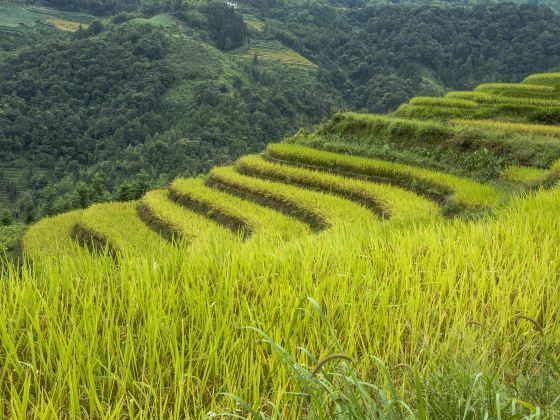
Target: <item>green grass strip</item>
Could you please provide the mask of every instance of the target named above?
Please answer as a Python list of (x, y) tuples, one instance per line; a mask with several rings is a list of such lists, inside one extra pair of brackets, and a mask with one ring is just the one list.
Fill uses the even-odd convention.
[(529, 75), (522, 83), (535, 84), (550, 84), (555, 85), (560, 84), (560, 72), (551, 73), (541, 73)]
[(163, 256), (169, 253), (170, 243), (144, 224), (137, 212), (137, 202), (127, 202), (121, 203), (112, 202), (94, 205), (84, 211), (80, 220), (77, 224), (74, 233), (81, 243), (91, 245), (96, 248), (105, 250), (107, 246), (110, 253), (118, 252), (126, 256)]
[(351, 201), (320, 192), (310, 191), (299, 187), (246, 176), (239, 173), (232, 167), (218, 167), (211, 171), (209, 177), (210, 181), (237, 191), (262, 204), (269, 206), (308, 223), (314, 230), (323, 230), (337, 226), (358, 225), (378, 220), (373, 213), (364, 207)]
[(370, 177), (399, 185), (413, 190), (449, 199), (450, 203), (472, 208), (486, 208), (494, 206), (500, 202), (503, 197), (501, 193), (491, 186), (481, 184), (473, 180), (409, 165), (335, 153), (322, 151), (302, 146), (282, 143), (269, 145), (267, 151), (273, 158), (347, 173)]
[(420, 105), (438, 107), (465, 108), (475, 108), (479, 105), (474, 101), (461, 98), (439, 97), (413, 97), (409, 102), (410, 105)]
[(259, 156), (252, 155), (241, 158), (237, 163), (238, 168), (242, 173), (276, 180), (286, 183), (292, 183), (331, 193), (337, 194), (356, 201), (367, 206), (383, 216), (398, 220), (414, 220), (433, 219), (439, 215), (438, 205), (414, 193), (391, 185), (376, 183), (340, 176), (327, 172), (270, 162)]
[(552, 176), (555, 177), (553, 171), (545, 169), (513, 165), (504, 169), (502, 173), (502, 179), (529, 188), (538, 186), (543, 184), (550, 180)]
[(550, 136), (560, 138), (560, 127), (547, 125), (505, 122), (493, 120), (464, 120), (459, 119), (455, 120), (451, 120), (450, 123), (457, 126), (486, 128), (490, 129), (510, 132), (514, 132), (544, 136)]
[(448, 98), (469, 100), (481, 104), (488, 104), (492, 105), (497, 104), (525, 105), (541, 107), (560, 107), (560, 100), (519, 97), (509, 97), (489, 94), (481, 91), (454, 91), (447, 94)]
[(23, 237), (23, 251), (25, 256), (33, 260), (42, 260), (46, 258), (58, 259), (65, 255), (77, 257), (85, 251), (80, 249), (80, 245), (72, 238), (72, 233), (73, 229), (80, 219), (82, 214), (82, 210), (78, 210), (43, 219), (31, 226)]
[(182, 206), (170, 200), (167, 190), (160, 189), (149, 191), (140, 201), (138, 207), (139, 214), (143, 221), (160, 232), (170, 240), (174, 240), (178, 238), (184, 239), (190, 243), (200, 239), (212, 237), (233, 240), (234, 238), (230, 230), (224, 228), (218, 224), (195, 212), (187, 210)]
[(170, 195), (172, 199), (185, 206), (201, 213), (234, 231), (239, 233), (255, 242), (262, 240), (275, 242), (280, 241), (286, 241), (310, 233), (309, 229), (305, 224), (262, 206), (209, 187), (205, 185), (203, 179), (177, 179), (170, 185)]
[(475, 88), (475, 91), (514, 91), (537, 92), (554, 92), (554, 88), (550, 86), (544, 85), (525, 84), (515, 83), (487, 83), (479, 85)]

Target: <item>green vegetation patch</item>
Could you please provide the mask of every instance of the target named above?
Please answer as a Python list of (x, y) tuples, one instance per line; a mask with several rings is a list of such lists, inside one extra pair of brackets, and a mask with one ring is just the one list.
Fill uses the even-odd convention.
[(463, 99), (483, 104), (502, 104), (523, 105), (527, 105), (547, 107), (560, 107), (560, 101), (551, 99), (527, 98), (506, 97), (504, 96), (490, 94), (480, 91), (455, 91), (447, 93), (447, 97), (455, 99)]
[[(498, 178), (503, 167), (514, 164), (547, 168), (560, 156), (560, 143), (556, 138), (534, 131), (529, 135), (523, 132), (513, 130), (505, 131), (496, 127), (484, 127), (475, 125), (468, 120), (461, 124), (453, 125), (438, 121), (429, 121), (413, 120), (377, 115), (350, 113), (338, 113), (331, 120), (320, 126), (316, 133), (294, 140), (303, 143), (311, 143), (316, 147), (321, 148), (321, 139), (327, 137), (326, 146), (331, 141), (350, 154), (353, 147), (357, 154), (366, 153), (384, 158), (393, 156), (394, 147), (407, 152), (412, 164), (416, 158), (428, 163), (430, 158), (435, 158), (434, 166), (465, 173), (473, 173), (476, 177)], [(552, 127), (552, 132), (558, 128)], [(401, 160), (398, 155), (395, 160)]]
[(550, 170), (537, 168), (520, 166), (511, 166), (506, 168), (505, 168), (502, 174), (503, 179), (521, 185), (521, 186), (531, 188), (542, 185), (550, 181), (552, 177), (556, 177), (553, 171)]
[(176, 20), (172, 16), (168, 14), (159, 14), (147, 19), (145, 18), (136, 18), (129, 21), (130, 23), (148, 25), (156, 27), (169, 28), (173, 28), (177, 26)]
[(317, 66), (312, 62), (293, 50), (285, 47), (279, 43), (271, 42), (261, 42), (250, 45), (240, 50), (236, 50), (231, 54), (235, 57), (245, 59), (271, 61), (293, 66), (299, 66), (316, 68)]
[(438, 107), (465, 108), (475, 108), (479, 105), (475, 102), (470, 100), (441, 97), (416, 97), (411, 99), (409, 103), (412, 105), (420, 105)]
[(550, 93), (554, 92), (554, 88), (550, 86), (542, 85), (529, 84), (509, 83), (489, 83), (478, 85), (475, 89), (475, 91), (511, 91), (536, 92), (541, 93), (543, 92)]
[(0, 261), (6, 256), (11, 259), (16, 259), (21, 253), (21, 243), (24, 235), (27, 229), (27, 226), (19, 224), (15, 224), (17, 225), (0, 226)]
[(37, 22), (50, 24), (63, 31), (76, 31), (81, 25), (85, 26), (93, 20), (93, 16), (83, 13), (64, 12), (44, 7), (28, 6), (22, 3), (12, 2), (0, 1), (0, 27), (17, 28), (23, 26), (30, 28), (35, 26)]
[(303, 164), (335, 171), (342, 171), (346, 174), (354, 174), (394, 183), (435, 197), (448, 198), (449, 212), (456, 211), (456, 206), (475, 208), (487, 208), (496, 206), (504, 199), (503, 195), (493, 187), (481, 184), (471, 179), (457, 177), (446, 173), (441, 173), (414, 166), (322, 151), (298, 145), (282, 144), (275, 144), (267, 146), (267, 152), (273, 157), (280, 160)]
[(28, 27), (32, 27), (36, 24), (37, 16), (26, 7), (19, 3), (7, 2), (2, 1), (0, 4), (0, 26), (10, 27), (15, 28), (21, 25), (24, 25)]
[(491, 120), (453, 120), (449, 123), (459, 126), (471, 127), (486, 128), (493, 130), (500, 130), (510, 132), (515, 132), (527, 134), (533, 134), (541, 136), (549, 136), (557, 138), (560, 138), (560, 127), (547, 125), (531, 124), (514, 123)]

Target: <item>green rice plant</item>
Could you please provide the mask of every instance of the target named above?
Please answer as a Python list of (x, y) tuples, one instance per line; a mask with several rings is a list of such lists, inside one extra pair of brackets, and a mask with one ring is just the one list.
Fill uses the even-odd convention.
[(113, 254), (119, 253), (122, 255), (131, 257), (138, 256), (147, 256), (160, 257), (166, 255), (169, 251), (171, 244), (144, 224), (138, 215), (137, 202), (113, 202), (94, 205), (83, 211), (82, 215), (73, 230), (73, 235), (82, 244)]
[(544, 85), (527, 84), (513, 83), (487, 83), (479, 85), (475, 88), (475, 91), (498, 91), (502, 92), (515, 91), (537, 93), (554, 93), (554, 88), (550, 86)]
[(237, 163), (237, 167), (240, 172), (247, 175), (269, 178), (277, 181), (305, 186), (322, 191), (339, 195), (359, 202), (382, 216), (401, 221), (410, 221), (429, 220), (438, 217), (438, 207), (432, 202), (420, 197), (414, 193), (388, 185), (364, 181), (337, 175), (331, 173), (269, 162), (258, 156), (253, 155), (241, 158)]
[[(401, 378), (401, 384), (397, 383), (394, 375), (398, 369), (391, 370), (379, 357), (371, 357), (372, 370), (377, 374), (363, 375), (354, 368), (355, 360), (346, 353), (335, 329), (317, 302), (313, 298), (308, 298), (324, 324), (335, 346), (335, 352), (320, 359), (315, 357), (307, 348), (298, 347), (314, 368), (309, 367), (261, 329), (253, 327), (246, 328), (256, 333), (281, 362), (283, 368), (289, 371), (296, 389), (291, 393), (292, 397), (281, 402), (268, 400), (257, 408), (237, 395), (229, 393), (223, 394), (237, 402), (238, 412), (211, 413), (209, 417), (255, 419), (283, 419), (281, 412), (282, 404), (300, 407), (305, 419), (372, 419), (376, 418), (391, 419), (422, 419), (448, 417), (452, 418), (541, 419), (541, 411), (539, 407), (519, 399), (504, 397), (495, 386), (492, 379), (480, 372), (470, 377), (463, 369), (456, 374), (454, 367), (447, 365), (443, 380), (439, 379), (437, 385), (443, 384), (446, 392), (435, 396), (432, 390), (428, 390), (417, 369), (405, 364), (397, 365), (406, 376), (407, 372), (412, 379)], [(445, 398), (450, 398), (454, 407), (445, 407)], [(480, 394), (491, 397), (481, 402)], [(428, 400), (433, 395), (434, 401)], [(369, 380), (374, 375), (374, 381)]]
[[(417, 155), (422, 154), (430, 159), (429, 166), (463, 175), (471, 173), (473, 165), (484, 173), (482, 179), (499, 178), (501, 166), (516, 164), (546, 168), (560, 157), (560, 143), (553, 137), (536, 133), (527, 134), (523, 132), (507, 131), (485, 127), (482, 129), (472, 124), (455, 125), (436, 120), (424, 121), (383, 116), (351, 113), (337, 113), (333, 118), (319, 127), (313, 134), (295, 137), (292, 142), (311, 145), (316, 148), (352, 154), (360, 154), (377, 158), (401, 161), (413, 164), (423, 164), (428, 159), (418, 162)], [(394, 156), (396, 151), (406, 151), (406, 156)]]
[(409, 102), (409, 104), (414, 105), (421, 105), (435, 107), (465, 108), (475, 108), (479, 105), (477, 103), (471, 100), (461, 98), (441, 97), (413, 97)]
[(167, 190), (152, 190), (145, 194), (139, 202), (138, 207), (138, 212), (142, 220), (150, 226), (159, 231), (171, 241), (181, 238), (189, 243), (206, 238), (220, 238), (223, 242), (235, 240), (230, 230), (224, 228), (220, 225), (197, 213), (188, 210), (169, 199), (169, 195)]
[(453, 210), (456, 205), (468, 208), (477, 209), (495, 207), (503, 198), (503, 194), (490, 186), (481, 184), (473, 180), (435, 171), (403, 164), (340, 154), (322, 151), (298, 145), (284, 144), (272, 144), (267, 147), (268, 154), (273, 158), (288, 162), (302, 164), (333, 171), (342, 172), (346, 175), (365, 176), (377, 180), (391, 183), (442, 199), (446, 199)]
[[(560, 290), (557, 286), (560, 258), (557, 250), (560, 239), (560, 190), (556, 188), (514, 197), (491, 218), (466, 223), (461, 220), (441, 220), (400, 230), (381, 222), (376, 229), (364, 230), (362, 225), (350, 226), (338, 235), (308, 235), (282, 249), (263, 243), (261, 247), (235, 249), (225, 257), (220, 249), (192, 254), (173, 246), (157, 263), (124, 257), (117, 266), (107, 258), (94, 258), (88, 266), (66, 258), (49, 265), (39, 263), (1, 272), (0, 315), (0, 411), (8, 418), (36, 417), (51, 418), (201, 418), (210, 412), (233, 411), (236, 405), (219, 393), (232, 392), (256, 410), (274, 410), (264, 402), (273, 401), (283, 418), (303, 418), (306, 414), (301, 404), (293, 403), (296, 385), (291, 371), (244, 327), (256, 326), (306, 366), (316, 366), (303, 349), (320, 361), (338, 352), (324, 324), (317, 325), (317, 314), (303, 304), (307, 296), (314, 296), (331, 323), (346, 354), (356, 360), (350, 365), (365, 382), (379, 385), (371, 356), (377, 355), (388, 366), (396, 390), (407, 389), (402, 366), (407, 363), (421, 376), (427, 408), (433, 418), (463, 418), (467, 399), (473, 410), (497, 399), (495, 392), (463, 392), (445, 361), (452, 360), (472, 387), (474, 374), (482, 371), (494, 378), (503, 403), (516, 397), (542, 409), (542, 417), (559, 417), (560, 378), (554, 369), (558, 353)], [(542, 334), (530, 322), (514, 317), (525, 314), (539, 323)], [(536, 414), (518, 404), (519, 415)], [(333, 360), (320, 371), (327, 374), (337, 361)], [(415, 410), (415, 400), (399, 395)], [(467, 418), (485, 417), (468, 413)]]
[(521, 98), (519, 97), (509, 97), (489, 94), (481, 91), (455, 91), (447, 93), (447, 98), (462, 99), (475, 102), (481, 104), (490, 104), (488, 105), (500, 104), (523, 105), (541, 107), (560, 107), (560, 100), (545, 99), (526, 97)]
[(209, 182), (213, 185), (223, 188), (275, 209), (305, 222), (314, 230), (319, 231), (335, 227), (340, 228), (347, 226), (363, 226), (365, 230), (369, 224), (377, 222), (377, 218), (366, 208), (351, 201), (320, 192), (310, 191), (294, 186), (251, 177), (240, 174), (232, 167), (216, 167), (209, 173)]
[(26, 257), (35, 260), (42, 260), (49, 259), (56, 260), (66, 256), (79, 256), (81, 252), (79, 250), (80, 246), (72, 237), (72, 233), (75, 226), (79, 221), (82, 214), (82, 210), (78, 210), (51, 217), (42, 219), (30, 227), (23, 238), (23, 248)]
[(206, 186), (203, 179), (177, 179), (170, 185), (170, 195), (171, 199), (218, 222), (222, 225), (258, 244), (262, 242), (279, 243), (309, 234), (309, 230), (306, 225), (296, 220), (269, 209), (246, 200), (241, 199), (230, 194)]
[(415, 104), (403, 104), (391, 114), (397, 117), (418, 120), (427, 120), (434, 119), (438, 120), (461, 119), (471, 118), (475, 110), (479, 111), (482, 107), (466, 108), (467, 107), (460, 108)]
[(548, 136), (558, 138), (560, 138), (560, 127), (537, 124), (514, 123), (491, 120), (454, 120), (450, 121), (451, 125), (468, 127), (487, 128), (493, 130), (499, 130), (509, 132), (516, 132), (526, 134), (530, 134), (542, 136)]
[(452, 136), (453, 132), (445, 124), (433, 121), (412, 120), (403, 118), (396, 118), (391, 116), (379, 115), (365, 114), (350, 112), (339, 112), (326, 124), (322, 125), (317, 131), (318, 135), (334, 134), (343, 135), (381, 137), (397, 139), (418, 139), (428, 143), (438, 143)]
[(544, 184), (551, 180), (551, 177), (557, 178), (556, 177), (551, 170), (549, 170), (538, 168), (528, 167), (512, 165), (504, 169), (502, 176), (504, 180), (526, 187), (533, 188)]
[(541, 73), (537, 74), (533, 74), (528, 76), (523, 82), (529, 84), (548, 85), (552, 85), (556, 87), (560, 85), (560, 73)]

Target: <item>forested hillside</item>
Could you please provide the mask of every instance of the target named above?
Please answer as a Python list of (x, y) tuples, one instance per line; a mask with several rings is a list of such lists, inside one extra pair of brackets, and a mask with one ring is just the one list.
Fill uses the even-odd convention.
[(191, 2), (100, 3), (87, 1), (50, 3), (71, 13), (11, 3), (2, 3), (10, 12), (0, 22), (0, 71), (0, 212), (6, 209), (13, 219), (29, 222), (40, 217), (112, 199), (136, 199), (151, 186), (163, 186), (179, 175), (193, 176), (246, 153), (262, 149), (264, 145), (319, 121), (338, 109), (367, 110), (373, 112), (390, 111), (414, 95), (443, 95), (447, 89), (472, 88), (475, 82), (519, 81), (525, 73), (557, 69), (560, 64), (560, 18), (547, 7), (507, 4), (468, 7), (452, 5), (391, 5), (363, 3), (243, 1), (234, 9), (219, 1)]

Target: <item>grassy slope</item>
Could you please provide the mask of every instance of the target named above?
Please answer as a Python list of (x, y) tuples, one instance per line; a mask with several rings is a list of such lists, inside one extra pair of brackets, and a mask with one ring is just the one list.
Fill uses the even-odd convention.
[[(86, 411), (92, 416), (203, 417), (210, 410), (234, 409), (234, 403), (221, 392), (233, 392), (264, 411), (270, 399), (288, 419), (302, 414), (302, 400), (289, 393), (302, 390), (292, 374), (248, 326), (257, 326), (294, 355), (301, 371), (329, 354), (344, 352), (354, 358), (355, 372), (375, 382), (372, 356), (379, 356), (388, 366), (398, 386), (397, 395), (419, 410), (403, 363), (419, 371), (426, 390), (427, 405), (433, 418), (496, 415), (496, 403), (504, 414), (511, 414), (513, 397), (527, 402), (521, 414), (530, 415), (538, 405), (551, 417), (558, 416), (558, 340), (560, 336), (557, 244), (560, 240), (560, 189), (556, 187), (510, 196), (489, 215), (475, 220), (430, 218), (408, 225), (386, 223), (359, 204), (326, 193), (326, 184), (312, 192), (298, 184), (298, 179), (317, 185), (321, 180), (344, 189), (365, 188), (363, 176), (394, 177), (407, 189), (420, 192), (425, 184), (461, 198), (474, 207), (492, 207), (507, 193), (520, 190), (500, 188), (500, 176), (517, 184), (532, 184), (557, 173), (558, 150), (556, 137), (467, 128), (440, 122), (423, 122), (357, 114), (340, 114), (311, 134), (299, 134), (290, 141), (331, 150), (335, 147), (371, 157), (380, 138), (390, 146), (383, 150), (397, 162), (316, 151), (300, 145), (270, 146), (268, 156), (292, 165), (270, 181), (270, 167), (259, 157), (244, 158), (235, 166), (215, 168), (206, 180), (177, 180), (172, 188), (199, 194), (197, 200), (208, 202), (201, 214), (216, 220), (227, 211), (264, 231), (283, 225), (291, 237), (284, 243), (266, 240), (249, 247), (236, 242), (229, 248), (208, 246), (194, 252), (183, 243), (175, 246), (141, 223), (135, 203), (97, 205), (80, 214), (76, 223), (89, 238), (109, 242), (115, 249), (115, 258), (61, 258), (58, 263), (39, 261), (17, 272), (9, 266), (4, 273), (5, 287), (0, 297), (0, 342), (7, 351), (0, 372), (0, 394), (10, 399), (2, 408), (16, 418), (31, 412), (71, 416)], [(77, 233), (66, 220), (47, 229), (49, 220), (31, 229), (28, 235), (50, 244), (57, 228)], [(497, 158), (503, 152), (510, 160), (489, 171), (496, 162), (490, 159), (474, 169), (464, 163), (488, 146)], [(310, 295), (321, 305), (343, 347), (338, 347), (327, 328), (304, 302)], [(308, 165), (341, 172), (364, 183), (351, 183), (327, 172), (312, 176), (299, 166)], [(442, 160), (442, 155), (425, 153), (443, 146), (466, 159)], [(294, 218), (321, 222), (321, 234), (311, 234)], [(428, 159), (464, 177), (429, 170)], [(484, 169), (489, 186), (463, 176), (480, 175)], [(510, 167), (513, 159), (530, 161), (530, 168)], [(391, 146), (408, 152), (391, 156)], [(383, 391), (391, 393), (386, 382), (379, 381)], [(486, 375), (478, 383), (474, 376), (480, 371)], [(129, 254), (145, 258), (121, 258)]]
[(83, 13), (64, 12), (44, 7), (27, 6), (23, 4), (5, 1), (0, 1), (0, 30), (3, 28), (9, 28), (21, 30), (28, 28), (34, 27), (37, 23), (51, 25), (60, 30), (73, 32), (77, 30), (80, 26), (87, 27), (87, 24), (93, 20), (93, 16)]

